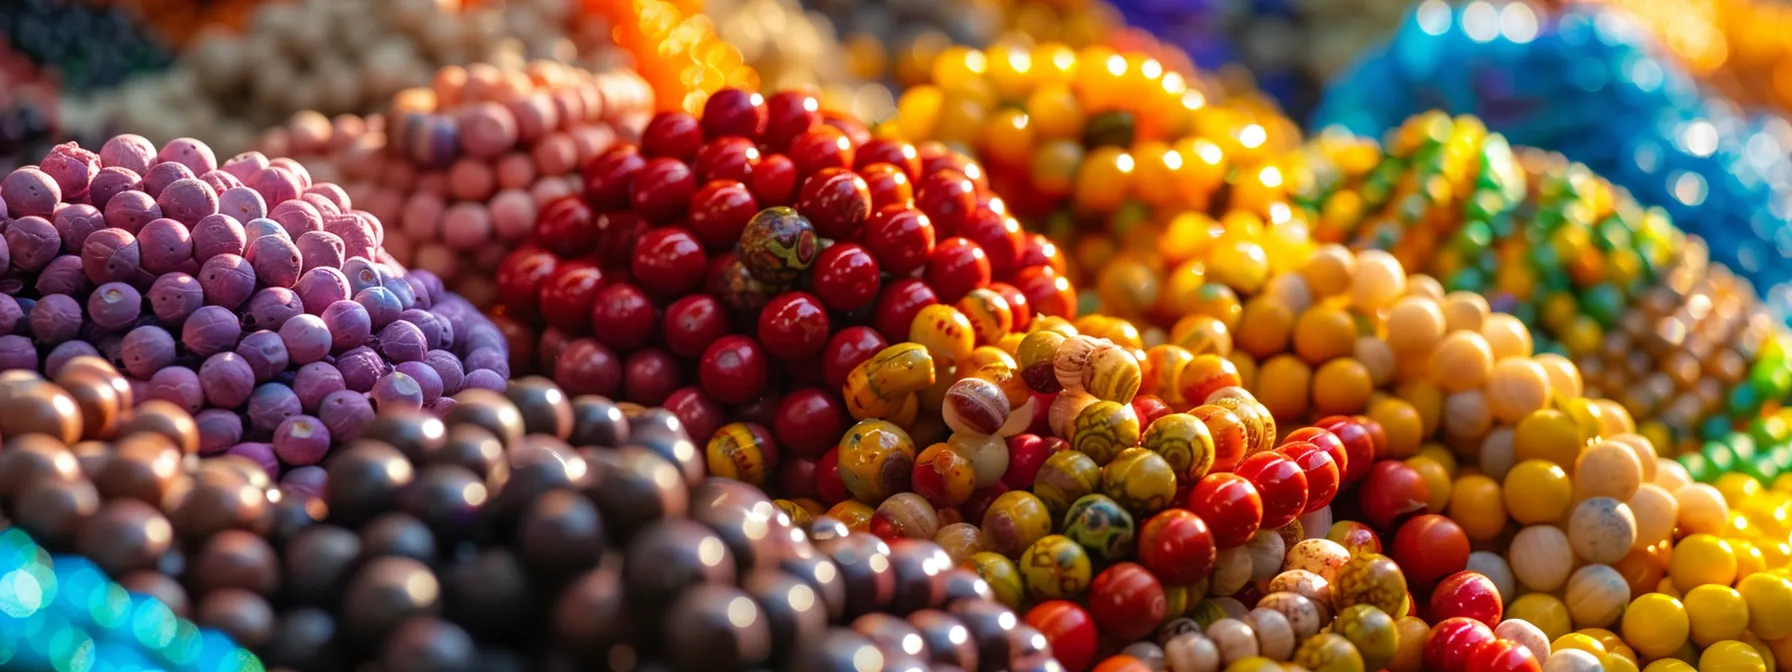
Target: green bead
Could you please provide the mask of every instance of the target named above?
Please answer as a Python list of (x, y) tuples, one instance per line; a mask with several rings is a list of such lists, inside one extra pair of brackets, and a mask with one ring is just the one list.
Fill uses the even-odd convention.
[(1715, 479), (1711, 462), (1703, 454), (1693, 452), (1683, 454), (1675, 458), (1687, 471), (1690, 477), (1696, 482), (1708, 482)]

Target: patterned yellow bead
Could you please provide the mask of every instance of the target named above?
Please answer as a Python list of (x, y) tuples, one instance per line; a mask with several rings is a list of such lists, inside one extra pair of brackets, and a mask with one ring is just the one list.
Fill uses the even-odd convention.
[(933, 358), (923, 346), (915, 343), (902, 343), (885, 349), (859, 365), (850, 372), (842, 390), (850, 414), (857, 419), (887, 417), (899, 413), (911, 394), (934, 384), (936, 372)]
[(955, 308), (947, 305), (935, 304), (921, 309), (911, 323), (908, 341), (921, 345), (937, 358), (943, 357), (953, 362), (968, 355), (976, 345), (975, 331), (969, 319)]
[(825, 515), (840, 521), (854, 532), (869, 533), (871, 520), (875, 515), (875, 510), (872, 506), (856, 500), (849, 499), (841, 502), (829, 509)]
[(1217, 392), (1213, 397), (1201, 403), (1223, 407), (1230, 410), (1242, 420), (1246, 436), (1246, 457), (1260, 452), (1264, 452), (1274, 448), (1277, 435), (1277, 428), (1274, 416), (1260, 403), (1248, 396), (1219, 396)]
[(986, 551), (973, 554), (965, 563), (964, 567), (977, 573), (989, 585), (996, 600), (1012, 609), (1021, 609), (1026, 605), (1025, 582), (1014, 563), (1006, 557), (998, 553)]
[(971, 291), (958, 301), (956, 305), (957, 311), (967, 319), (972, 328), (975, 342), (980, 345), (994, 344), (1014, 329), (1013, 311), (1006, 301), (997, 291), (985, 288), (978, 288)]
[(1142, 434), (1142, 447), (1163, 456), (1180, 484), (1192, 484), (1204, 477), (1212, 467), (1214, 460), (1214, 440), (1206, 424), (1192, 415), (1184, 413), (1174, 413), (1157, 418)]
[(1146, 358), (1142, 368), (1139, 394), (1155, 395), (1176, 409), (1192, 403), (1183, 399), (1177, 388), (1176, 382), (1182, 371), (1194, 357), (1187, 349), (1172, 344), (1161, 344), (1146, 350)]
[(1162, 509), (1169, 505), (1175, 496), (1178, 482), (1174, 471), (1163, 456), (1144, 448), (1126, 448), (1102, 469), (1102, 492), (1134, 514), (1142, 517)]
[(1022, 555), (1018, 565), (1030, 596), (1035, 602), (1053, 599), (1078, 599), (1085, 592), (1092, 577), (1092, 565), (1086, 550), (1076, 542), (1062, 535), (1047, 535), (1033, 543)]
[(1016, 360), (1023, 377), (1031, 388), (1036, 391), (1048, 393), (1058, 391), (1062, 386), (1058, 382), (1053, 369), (1057, 352), (1065, 344), (1069, 337), (1057, 331), (1043, 330), (1029, 333), (1022, 339), (1015, 353)]
[(706, 445), (705, 453), (709, 474), (743, 482), (763, 487), (768, 470), (775, 466), (772, 442), (771, 433), (764, 427), (747, 423), (731, 423), (719, 429)]
[(1049, 456), (1036, 475), (1032, 492), (1044, 502), (1055, 518), (1065, 513), (1075, 501), (1096, 491), (1100, 484), (1101, 468), (1088, 456), (1076, 451), (1060, 451)]
[(1086, 392), (1099, 399), (1125, 404), (1130, 404), (1142, 384), (1142, 372), (1138, 361), (1128, 349), (1117, 344), (1109, 343), (1101, 346), (1091, 353), (1081, 382)]
[[(962, 370), (958, 371), (963, 376), (978, 378), (994, 383), (1001, 389), (1014, 409), (1033, 399), (1031, 393), (1021, 376), (1018, 367), (1014, 365), (1011, 357), (1005, 362), (997, 362), (985, 363), (972, 370), (967, 374)], [(973, 360), (977, 356), (974, 351)]]
[(1085, 407), (1076, 415), (1070, 441), (1073, 449), (1088, 456), (1099, 465), (1105, 465), (1116, 457), (1121, 451), (1138, 445), (1141, 434), (1138, 417), (1130, 405), (1107, 401), (1098, 401)]
[(1177, 322), (1172, 328), (1170, 338), (1171, 342), (1186, 349), (1193, 354), (1216, 354), (1222, 356), (1230, 354), (1233, 349), (1233, 340), (1229, 328), (1218, 319), (1207, 315), (1188, 315)]
[(1322, 633), (1304, 642), (1295, 652), (1293, 663), (1313, 672), (1364, 672), (1365, 662), (1355, 646), (1342, 636), (1334, 633)]
[(772, 504), (789, 517), (791, 524), (801, 529), (808, 529), (813, 522), (815, 513), (802, 504), (792, 500), (784, 499), (775, 499)]
[(1052, 331), (1067, 337), (1075, 336), (1078, 332), (1070, 321), (1056, 315), (1036, 315), (1029, 324), (1026, 331), (1030, 334), (1041, 331)]
[(878, 420), (863, 420), (849, 429), (839, 442), (837, 455), (840, 475), (845, 486), (855, 499), (874, 506), (893, 494), (907, 490), (916, 455), (916, 449), (907, 432), (892, 422)]

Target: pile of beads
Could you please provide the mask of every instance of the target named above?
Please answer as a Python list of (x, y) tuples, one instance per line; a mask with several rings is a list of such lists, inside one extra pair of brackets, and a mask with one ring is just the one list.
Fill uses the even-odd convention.
[(73, 3), (50, 0), (20, 0), (0, 7), (0, 41), (55, 77), (61, 87), (67, 91), (80, 92), (113, 86), (126, 79), (162, 70), (172, 59), (168, 47), (138, 24), (133, 14), (117, 7), (102, 7), (87, 3)]
[(842, 45), (833, 26), (818, 14), (806, 12), (796, 0), (713, 0), (705, 3), (704, 12), (716, 20), (720, 37), (741, 50), (745, 64), (760, 74), (761, 89), (775, 91), (818, 86), (822, 108), (841, 112), (858, 119), (886, 119), (893, 114), (895, 101), (891, 90), (876, 81), (881, 75), (881, 48), (877, 49), (878, 63), (863, 64), (865, 49), (849, 50)]
[(700, 119), (682, 112), (662, 113), (646, 126), (640, 145), (619, 144), (583, 168), (584, 193), (542, 207), (531, 244), (514, 251), (498, 268), (499, 324), (511, 337), (514, 368), (546, 371), (571, 393), (612, 395), (638, 403), (668, 406), (705, 440), (729, 419), (755, 418), (764, 426), (785, 413), (795, 420), (777, 432), (780, 445), (834, 444), (846, 426), (838, 391), (854, 367), (892, 343), (922, 339), (914, 324), (925, 314), (928, 328), (968, 352), (979, 334), (988, 343), (1036, 316), (1072, 314), (1075, 296), (1054, 246), (1024, 234), (983, 182), (980, 166), (940, 145), (871, 138), (862, 125), (844, 116), (821, 112), (810, 94), (783, 91), (768, 98), (727, 88), (708, 99)]
[[(194, 420), (183, 410), (161, 401), (134, 404), (131, 384), (103, 360), (86, 355), (69, 361), (50, 382), (32, 372), (10, 371), (0, 375), (0, 433), (8, 439), (0, 452), (0, 507), (11, 528), (0, 534), (0, 573), (15, 590), (0, 617), (0, 650), (6, 650), (9, 668), (48, 669), (86, 653), (99, 665), (180, 670), (254, 669), (254, 657), (231, 642), (229, 622), (266, 616), (266, 604), (253, 594), (225, 585), (238, 560), (272, 555), (272, 549), (243, 544), (244, 529), (271, 526), (278, 506), (265, 496), (271, 477), (252, 463), (233, 456), (192, 461), (200, 439)], [(181, 567), (195, 579), (189, 590), (152, 567)]]
[(598, 73), (548, 60), (513, 68), (481, 64), (443, 67), (430, 86), (401, 90), (385, 113), (364, 117), (340, 115), (331, 120), (318, 112), (300, 112), (287, 126), (270, 131), (256, 144), (262, 152), (296, 158), (316, 179), (340, 183), (349, 197), (382, 221), (396, 223), (383, 245), (401, 265), (430, 271), (481, 309), (489, 309), (497, 297), (491, 274), (500, 260), (531, 232), (542, 206), (583, 190), (578, 169), (620, 141), (634, 141), (652, 111), (652, 93), (644, 81), (626, 69)]
[(1668, 1), (1606, 0), (1604, 4), (1619, 8), (1639, 21), (1658, 43), (1702, 83), (1745, 106), (1782, 111), (1792, 110), (1792, 90), (1778, 73), (1792, 57), (1792, 49), (1776, 40), (1763, 38), (1784, 33), (1792, 23), (1792, 14), (1776, 3), (1753, 1), (1676, 0)]
[(319, 463), (335, 441), (353, 440), (380, 407), (448, 409), (447, 396), (467, 387), (501, 390), (509, 374), (505, 339), (486, 318), (427, 271), (407, 271), (380, 250), (381, 221), (356, 208), (339, 185), (314, 181), (298, 162), (250, 152), (219, 163), (207, 144), (179, 138), (159, 149), (140, 136), (122, 135), (110, 139), (97, 153), (70, 142), (56, 147), (39, 165), (21, 168), (0, 179), (6, 283), (0, 296), (0, 370), (36, 370), (54, 376), (76, 357), (99, 354), (126, 373), (138, 399), (164, 401), (196, 416), (202, 454), (239, 453), (275, 472)]
[[(1704, 237), (1714, 258), (1755, 284), (1779, 318), (1792, 312), (1792, 265), (1782, 262), (1792, 251), (1792, 216), (1777, 204), (1786, 200), (1792, 172), (1792, 125), (1782, 118), (1750, 118), (1729, 101), (1704, 96), (1688, 73), (1647, 39), (1647, 32), (1620, 12), (1588, 4), (1548, 12), (1519, 3), (1468, 2), (1458, 5), (1432, 0), (1421, 4), (1391, 43), (1353, 65), (1330, 89), (1314, 120), (1317, 127), (1338, 126), (1369, 137), (1400, 126), (1409, 116), (1434, 108), (1453, 114), (1476, 114), (1515, 145), (1559, 151), (1633, 193), (1644, 203), (1664, 208), (1687, 232)], [(1439, 67), (1443, 63), (1469, 63), (1469, 70)], [(1428, 54), (1426, 58), (1401, 58), (1412, 53)]]
[(711, 94), (723, 88), (758, 89), (760, 82), (759, 75), (745, 61), (739, 49), (719, 37), (710, 19), (698, 11), (701, 0), (578, 0), (583, 12), (603, 17), (614, 29), (610, 33), (616, 44), (633, 57), (633, 67), (652, 85), (658, 109), (662, 111), (683, 110), (692, 113), (700, 112)]
[(314, 109), (329, 115), (370, 112), (403, 88), (427, 84), (432, 73), (443, 65), (473, 62), (519, 62), (535, 58), (600, 57), (591, 39), (582, 53), (567, 32), (578, 27), (565, 0), (520, 0), (469, 7), (427, 0), (395, 0), (372, 5), (356, 0), (266, 3), (254, 9), (246, 32), (211, 29), (196, 40), (166, 73), (132, 80), (109, 92), (63, 100), (61, 115), (72, 129), (124, 128), (162, 143), (177, 137), (200, 137), (228, 154), (245, 150), (261, 129), (284, 122), (297, 112)]

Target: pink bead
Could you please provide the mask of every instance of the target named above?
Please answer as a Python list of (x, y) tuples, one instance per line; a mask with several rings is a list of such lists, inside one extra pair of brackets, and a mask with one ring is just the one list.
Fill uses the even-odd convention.
[(538, 211), (536, 201), (532, 195), (519, 189), (505, 189), (494, 196), (489, 205), (493, 226), (499, 238), (508, 241), (521, 239), (529, 234), (534, 226)]
[(440, 196), (424, 192), (418, 192), (411, 195), (404, 204), (398, 221), (403, 231), (415, 240), (435, 240), (440, 234), (440, 222), (447, 208), (446, 204)]
[(488, 243), (491, 239), (493, 225), (491, 215), (485, 206), (475, 203), (457, 203), (449, 208), (444, 215), (442, 222), (442, 239), (450, 245), (463, 250), (471, 250)]
[(530, 155), (518, 152), (512, 152), (500, 158), (497, 162), (495, 171), (497, 184), (500, 189), (508, 189), (525, 188), (535, 181), (536, 177), (535, 161)]
[(556, 132), (544, 137), (537, 143), (532, 152), (536, 167), (544, 175), (564, 175), (571, 172), (576, 168), (578, 158), (577, 147), (571, 137), (564, 133)]
[(485, 162), (463, 157), (455, 161), (450, 168), (447, 177), (450, 196), (456, 199), (466, 201), (484, 201), (490, 196), (495, 188), (495, 176), (491, 167)]

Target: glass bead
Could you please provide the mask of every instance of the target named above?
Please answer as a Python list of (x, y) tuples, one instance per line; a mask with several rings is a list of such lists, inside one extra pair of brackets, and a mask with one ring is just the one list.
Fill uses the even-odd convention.
[(988, 537), (992, 551), (1013, 557), (1017, 556), (1040, 538), (1050, 533), (1052, 526), (1052, 516), (1045, 504), (1034, 494), (1023, 491), (1011, 491), (1001, 494), (989, 507), (982, 518), (982, 527)]
[(1409, 608), (1406, 579), (1399, 566), (1392, 560), (1379, 554), (1365, 553), (1353, 557), (1337, 570), (1336, 578), (1332, 583), (1334, 599), (1338, 607), (1342, 609), (1361, 604), (1372, 606), (1392, 616), (1405, 616)]
[(1083, 546), (1094, 558), (1105, 561), (1123, 557), (1131, 547), (1134, 535), (1134, 519), (1127, 509), (1115, 500), (1105, 495), (1094, 494), (1082, 497), (1072, 504), (1064, 516), (1063, 535)]
[(1205, 423), (1191, 414), (1173, 413), (1159, 418), (1148, 426), (1142, 436), (1141, 447), (1161, 455), (1169, 465), (1179, 484), (1188, 485), (1197, 482), (1211, 470), (1215, 457), (1215, 442)]
[(1142, 381), (1142, 372), (1138, 360), (1125, 348), (1115, 344), (1109, 343), (1096, 348), (1091, 354), (1081, 383), (1087, 393), (1099, 399), (1125, 404), (1130, 403), (1140, 388)]
[(1191, 410), (1190, 414), (1203, 422), (1213, 440), (1213, 471), (1229, 471), (1241, 461), (1252, 444), (1249, 438), (1245, 421), (1231, 410), (1218, 405), (1201, 405)]
[(1075, 417), (1070, 439), (1072, 449), (1087, 455), (1099, 465), (1106, 465), (1124, 450), (1138, 445), (1141, 433), (1137, 416), (1130, 404), (1122, 404), (1109, 401), (1097, 401), (1082, 408)]
[(1020, 609), (1024, 607), (1027, 600), (1024, 580), (1014, 562), (999, 552), (980, 552), (972, 555), (962, 566), (975, 572), (988, 584), (998, 602), (1012, 609)]
[(706, 445), (705, 453), (710, 474), (741, 481), (760, 487), (764, 486), (767, 475), (776, 465), (778, 453), (770, 431), (760, 425), (749, 423), (732, 423), (721, 427)]
[(1162, 456), (1143, 448), (1127, 448), (1103, 467), (1101, 486), (1103, 492), (1128, 510), (1140, 515), (1147, 515), (1168, 506), (1176, 494), (1177, 483), (1174, 471)]
[(916, 452), (912, 441), (904, 430), (890, 422), (878, 420), (863, 420), (853, 426), (841, 440), (838, 449), (839, 474), (846, 487), (855, 499), (868, 504), (879, 503), (894, 493), (907, 491), (916, 456)]
[(1056, 516), (1065, 513), (1072, 504), (1083, 497), (1096, 492), (1100, 485), (1101, 469), (1088, 455), (1072, 450), (1054, 452), (1044, 463), (1036, 474), (1032, 490)]
[(976, 486), (977, 480), (974, 466), (966, 456), (944, 443), (936, 443), (921, 452), (917, 458), (911, 478), (911, 489), (937, 507), (955, 507), (968, 501)]
[(1018, 564), (1031, 598), (1036, 601), (1056, 599), (1078, 600), (1087, 589), (1093, 574), (1092, 565), (1086, 547), (1063, 535), (1043, 536), (1027, 548)]

